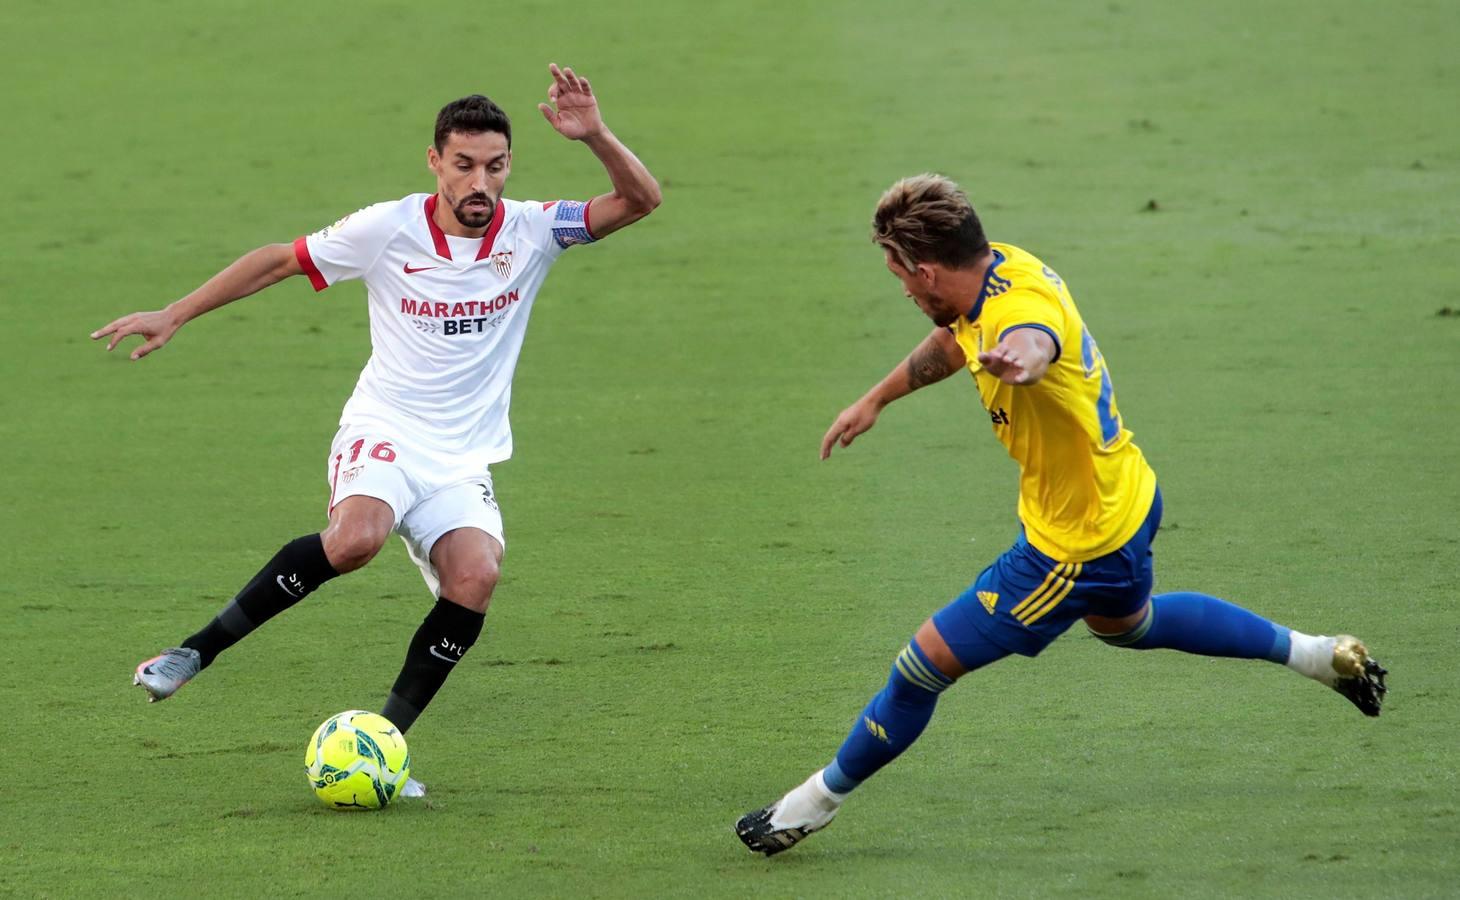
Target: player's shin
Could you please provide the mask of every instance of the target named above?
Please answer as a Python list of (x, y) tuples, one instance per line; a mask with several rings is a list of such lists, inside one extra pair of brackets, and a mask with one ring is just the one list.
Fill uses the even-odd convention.
[(839, 750), (834, 761), (823, 771), (822, 778), (827, 788), (837, 794), (846, 794), (898, 756), (916, 741), (930, 720), (939, 696), (954, 681), (937, 669), (914, 640), (899, 654), (892, 668), (887, 684), (867, 705)]
[(408, 730), (442, 686), (452, 670), (481, 634), (485, 614), (459, 605), (442, 596), (426, 617), (410, 642), (403, 667), (380, 713), (403, 733)]
[(1110, 644), (1131, 649), (1171, 649), (1206, 656), (1267, 660), (1281, 664), (1287, 662), (1290, 649), (1290, 631), (1248, 610), (1212, 596), (1191, 592), (1176, 592), (1152, 596), (1146, 616), (1135, 628), (1121, 634), (1104, 634), (1091, 630), (1096, 637)]
[(1389, 672), (1369, 655), (1366, 645), (1351, 635), (1309, 635), (1271, 622), (1247, 610), (1213, 597), (1196, 593), (1171, 593), (1153, 597), (1140, 624), (1121, 634), (1105, 634), (1090, 628), (1095, 637), (1113, 645), (1135, 649), (1167, 648), (1209, 656), (1269, 660), (1329, 686), (1349, 700), (1367, 716), (1379, 716), (1387, 689), (1385, 678)]
[(201, 667), (206, 668), (219, 653), (231, 646), (271, 618), (289, 608), (327, 581), (339, 575), (326, 557), (320, 535), (311, 534), (287, 543), (205, 627), (182, 643), (182, 647), (197, 650), (201, 659)]

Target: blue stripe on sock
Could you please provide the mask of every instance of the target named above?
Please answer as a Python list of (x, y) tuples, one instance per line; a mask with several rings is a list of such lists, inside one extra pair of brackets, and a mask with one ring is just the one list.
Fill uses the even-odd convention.
[(823, 771), (822, 776), (827, 787), (835, 793), (842, 794), (849, 793), (861, 784), (860, 780), (851, 778), (844, 773), (837, 761), (833, 760)]
[(1274, 628), (1277, 633), (1272, 647), (1267, 658), (1272, 662), (1285, 665), (1291, 653), (1291, 630), (1283, 626), (1274, 624)]

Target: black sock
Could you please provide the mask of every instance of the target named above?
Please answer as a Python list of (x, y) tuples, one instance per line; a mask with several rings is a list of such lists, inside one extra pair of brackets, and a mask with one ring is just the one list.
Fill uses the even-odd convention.
[(207, 667), (216, 656), (271, 618), (293, 605), (322, 584), (338, 575), (327, 559), (320, 534), (313, 534), (293, 540), (284, 546), (208, 625), (182, 643), (183, 647), (198, 650), (203, 668)]
[(381, 714), (403, 733), (407, 731), (444, 683), (451, 671), (477, 639), (483, 627), (484, 613), (474, 611), (441, 597), (426, 617), (409, 644), (404, 665), (387, 699)]

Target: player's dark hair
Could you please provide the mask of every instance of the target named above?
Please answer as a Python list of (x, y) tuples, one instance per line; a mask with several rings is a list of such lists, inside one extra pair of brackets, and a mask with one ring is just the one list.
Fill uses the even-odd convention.
[(980, 221), (966, 194), (951, 179), (935, 174), (923, 174), (898, 181), (884, 193), (874, 215), (872, 240), (892, 253), (907, 270), (915, 269), (918, 263), (940, 263), (951, 268), (965, 268), (974, 265), (990, 248)]
[(487, 132), (496, 132), (505, 135), (509, 149), (511, 145), (511, 127), (509, 117), (498, 105), (484, 95), (474, 94), (452, 102), (442, 108), (436, 119), (434, 145), (438, 153), (442, 152), (448, 136), (454, 132), (471, 134)]

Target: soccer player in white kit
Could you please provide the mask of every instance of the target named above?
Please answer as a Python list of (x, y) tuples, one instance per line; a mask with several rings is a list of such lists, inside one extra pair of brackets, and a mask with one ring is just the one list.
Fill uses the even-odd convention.
[[(134, 677), (153, 701), (166, 699), (228, 647), (329, 580), (368, 564), (392, 532), (399, 533), (438, 600), (409, 644), (404, 664), (381, 713), (405, 733), (479, 635), (498, 576), (505, 540), (488, 466), (509, 458), (512, 445), (508, 416), (511, 382), (535, 296), (551, 265), (566, 248), (595, 241), (648, 215), (662, 200), (657, 181), (604, 124), (588, 79), (552, 64), (548, 100), (538, 108), (558, 133), (587, 145), (608, 172), (613, 190), (588, 201), (519, 202), (502, 197), (511, 162), (511, 126), (505, 112), (481, 94), (455, 101), (441, 110), (426, 161), (437, 180), (436, 191), (369, 206), (311, 235), (253, 250), (166, 309), (123, 316), (91, 335), (109, 338), (108, 351), (129, 334), (146, 339), (130, 355), (136, 361), (164, 345), (186, 321), (294, 275), (306, 275), (316, 291), (351, 278), (366, 282), (372, 353), (344, 410), (326, 464), (330, 490), (328, 527), (289, 543), (199, 632), (137, 667)], [(405, 793), (424, 793), (414, 781)]]

